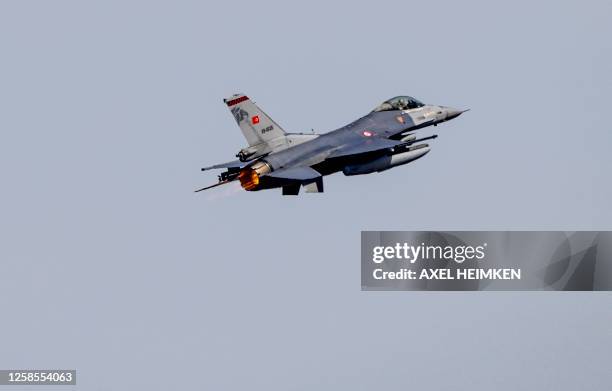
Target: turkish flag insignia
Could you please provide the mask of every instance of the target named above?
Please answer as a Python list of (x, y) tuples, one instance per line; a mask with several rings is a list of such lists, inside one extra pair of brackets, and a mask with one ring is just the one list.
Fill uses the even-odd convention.
[(253, 116), (252, 119), (252, 124), (258, 124), (260, 121), (259, 116), (255, 115), (257, 116)]

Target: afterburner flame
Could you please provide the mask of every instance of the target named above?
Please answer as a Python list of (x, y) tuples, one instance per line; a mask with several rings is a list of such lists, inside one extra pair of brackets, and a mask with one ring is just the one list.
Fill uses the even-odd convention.
[(250, 168), (248, 168), (243, 170), (239, 173), (238, 178), (242, 187), (248, 191), (253, 190), (258, 187), (259, 181), (259, 176), (256, 171)]
[(263, 161), (259, 161), (251, 166), (243, 169), (239, 172), (238, 178), (242, 186), (245, 190), (250, 191), (258, 189), (260, 182), (260, 176), (268, 173), (272, 171), (270, 167), (267, 162)]

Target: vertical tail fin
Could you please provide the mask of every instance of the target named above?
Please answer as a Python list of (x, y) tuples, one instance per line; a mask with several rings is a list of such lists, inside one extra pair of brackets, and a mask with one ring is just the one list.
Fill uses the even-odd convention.
[(286, 135), (285, 131), (244, 94), (236, 94), (223, 100), (228, 106), (250, 146), (266, 143), (271, 140)]

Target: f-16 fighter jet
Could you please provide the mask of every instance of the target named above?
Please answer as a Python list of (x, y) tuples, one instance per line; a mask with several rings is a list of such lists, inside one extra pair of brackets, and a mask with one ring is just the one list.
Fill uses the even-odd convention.
[(286, 133), (283, 129), (244, 94), (236, 94), (224, 100), (249, 144), (235, 155), (239, 160), (203, 168), (202, 171), (214, 169), (226, 169), (219, 176), (218, 183), (195, 191), (200, 191), (236, 181), (247, 191), (255, 191), (273, 188), (282, 188), (282, 195), (297, 195), (303, 186), (308, 193), (323, 193), (323, 176), (341, 171), (348, 176), (379, 172), (411, 162), (422, 157), (430, 151), (430, 146), (422, 141), (434, 139), (437, 135), (418, 139), (414, 131), (455, 118), (465, 111), (443, 106), (427, 105), (409, 96), (397, 96), (382, 103), (368, 114), (345, 126), (325, 134)]

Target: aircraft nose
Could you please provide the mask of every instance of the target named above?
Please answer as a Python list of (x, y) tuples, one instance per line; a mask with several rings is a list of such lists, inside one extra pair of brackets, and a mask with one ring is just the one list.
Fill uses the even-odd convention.
[(463, 113), (469, 110), (470, 109), (465, 110), (461, 110), (449, 107), (447, 107), (446, 110), (446, 119), (444, 120), (449, 120), (457, 117)]

